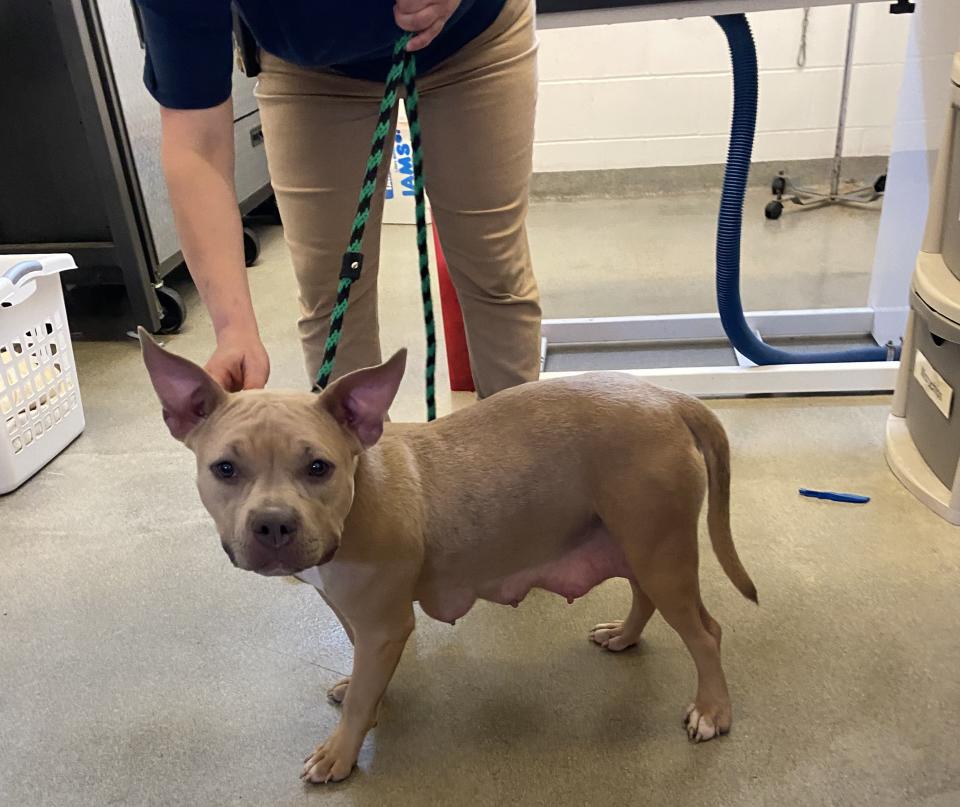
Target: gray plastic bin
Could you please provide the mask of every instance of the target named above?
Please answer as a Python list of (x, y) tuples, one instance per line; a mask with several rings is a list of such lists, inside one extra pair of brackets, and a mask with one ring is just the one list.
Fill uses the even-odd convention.
[(931, 179), (930, 204), (922, 246), (918, 253), (911, 286), (910, 311), (891, 414), (886, 421), (885, 456), (895, 476), (926, 506), (952, 524), (960, 526), (960, 412), (960, 404), (954, 398), (960, 397), (960, 51), (954, 55), (951, 77), (951, 100), (935, 171)]
[[(938, 314), (913, 293), (911, 297), (911, 306), (915, 312), (911, 355), (903, 359), (910, 362), (910, 370), (906, 402), (906, 423), (914, 444), (928, 466), (948, 489), (952, 489), (960, 457), (960, 405), (955, 399), (960, 392), (960, 326)], [(931, 376), (920, 382), (928, 375), (923, 371), (917, 372), (917, 368), (924, 358), (943, 381), (936, 384)], [(952, 395), (945, 395), (944, 383), (953, 391)], [(944, 414), (941, 407), (946, 407), (948, 414)]]
[(943, 210), (941, 253), (944, 262), (956, 277), (960, 279), (960, 108), (951, 106), (952, 126), (952, 140), (949, 154), (950, 164), (945, 191)]

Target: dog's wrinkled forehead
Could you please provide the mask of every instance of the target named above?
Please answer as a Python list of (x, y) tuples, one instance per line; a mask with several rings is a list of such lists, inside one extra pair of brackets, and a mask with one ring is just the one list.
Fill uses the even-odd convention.
[(308, 393), (282, 393), (266, 391), (249, 391), (232, 395), (207, 421), (190, 436), (189, 445), (201, 458), (210, 459), (219, 456), (269, 463), (291, 459), (339, 459), (350, 454), (348, 438), (334, 419), (318, 402), (315, 395)]

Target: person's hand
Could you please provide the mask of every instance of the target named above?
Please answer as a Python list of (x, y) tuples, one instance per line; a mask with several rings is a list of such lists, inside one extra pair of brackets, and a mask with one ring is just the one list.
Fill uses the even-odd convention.
[(400, 28), (415, 34), (406, 47), (409, 52), (420, 50), (432, 42), (460, 4), (460, 0), (396, 0), (394, 7), (395, 21)]
[(256, 331), (245, 331), (237, 332), (226, 329), (217, 334), (217, 347), (204, 368), (227, 391), (234, 392), (246, 389), (258, 389), (264, 387), (268, 379), (270, 370), (269, 357)]

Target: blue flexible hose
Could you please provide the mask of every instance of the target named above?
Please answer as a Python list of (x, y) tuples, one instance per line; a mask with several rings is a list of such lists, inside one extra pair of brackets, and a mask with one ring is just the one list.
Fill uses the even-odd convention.
[(882, 361), (887, 359), (887, 347), (878, 346), (814, 353), (797, 353), (770, 346), (757, 337), (746, 321), (740, 294), (740, 251), (742, 216), (746, 186), (751, 161), (756, 122), (758, 90), (758, 75), (756, 49), (748, 21), (743, 13), (713, 17), (725, 34), (730, 48), (734, 88), (732, 125), (718, 220), (716, 248), (716, 284), (719, 313), (724, 330), (734, 348), (757, 365), (808, 363)]

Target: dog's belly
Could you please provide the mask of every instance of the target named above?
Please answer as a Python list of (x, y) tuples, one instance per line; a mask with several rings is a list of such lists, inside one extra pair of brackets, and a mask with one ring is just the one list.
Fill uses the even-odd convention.
[(632, 578), (632, 574), (621, 548), (609, 535), (603, 527), (594, 527), (587, 536), (572, 549), (557, 558), (495, 578), (463, 582), (460, 575), (447, 576), (440, 572), (420, 593), (419, 602), (425, 613), (438, 620), (452, 623), (467, 613), (477, 599), (517, 607), (532, 588), (540, 588), (560, 595), (570, 602), (584, 595), (601, 582), (614, 577)]

